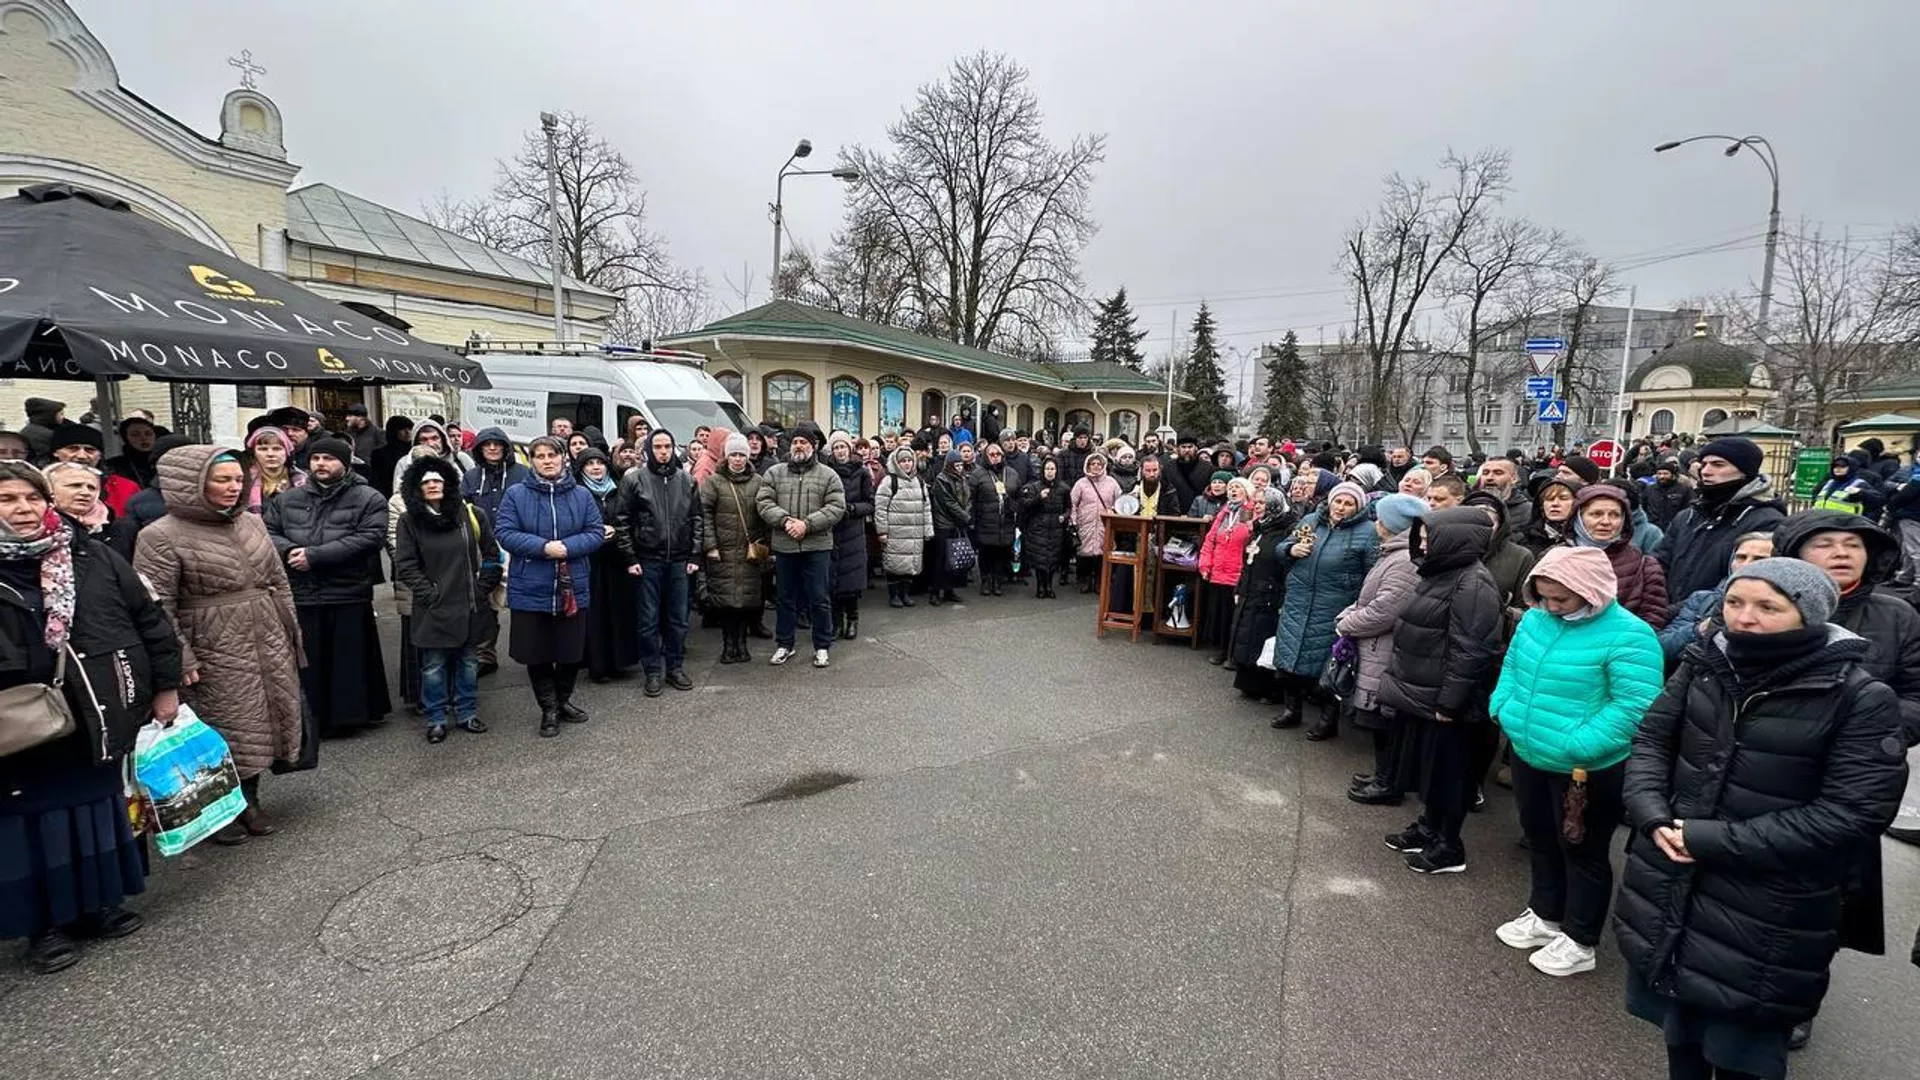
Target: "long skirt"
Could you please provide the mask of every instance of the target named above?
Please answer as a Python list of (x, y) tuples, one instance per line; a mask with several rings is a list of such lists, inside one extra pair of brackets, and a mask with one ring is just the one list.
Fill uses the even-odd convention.
[(580, 665), (585, 658), (591, 607), (571, 616), (516, 610), (511, 613), (509, 655), (515, 662), (525, 665), (543, 664), (566, 665)]
[(1234, 586), (1205, 582), (1202, 586), (1202, 602), (1198, 629), (1200, 645), (1217, 647), (1222, 653), (1227, 651), (1235, 619)]
[(627, 573), (624, 558), (618, 556), (606, 557), (597, 552), (590, 564), (590, 593), (594, 602), (582, 616), (587, 624), (585, 661), (588, 676), (596, 681), (622, 677), (640, 664), (638, 624), (637, 580)]
[(69, 784), (49, 783), (51, 787), (70, 786), (71, 798), (66, 804), (0, 815), (0, 939), (23, 938), (62, 926), (116, 905), (145, 889), (141, 847), (131, 832), (118, 766), (76, 768)]
[(382, 722), (393, 708), (373, 609), (371, 603), (303, 606), (297, 609), (308, 666), (301, 671), (302, 685), (309, 704), (314, 709), (323, 737), (351, 734)]

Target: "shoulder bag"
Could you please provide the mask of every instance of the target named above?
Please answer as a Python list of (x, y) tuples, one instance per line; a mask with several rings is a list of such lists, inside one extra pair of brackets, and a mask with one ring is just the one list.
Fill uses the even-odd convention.
[(51, 683), (27, 683), (0, 691), (0, 758), (70, 735), (76, 728), (76, 722), (62, 690), (68, 657), (72, 650), (69, 645), (60, 651)]
[(748, 537), (746, 551), (746, 561), (751, 564), (759, 564), (769, 561), (772, 553), (768, 542), (750, 539), (750, 531), (745, 518), (743, 501), (739, 494), (739, 485), (727, 480), (728, 485), (744, 535)]

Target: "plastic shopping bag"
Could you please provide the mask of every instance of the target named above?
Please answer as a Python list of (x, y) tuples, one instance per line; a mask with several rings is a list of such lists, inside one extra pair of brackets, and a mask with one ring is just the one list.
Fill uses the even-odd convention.
[(247, 807), (230, 751), (221, 736), (197, 717), (188, 706), (181, 705), (176, 721), (170, 727), (151, 722), (138, 733), (134, 755), (134, 778), (143, 806), (143, 815), (161, 854), (175, 856), (231, 823)]
[(1263, 645), (1257, 661), (1258, 666), (1271, 670), (1275, 670), (1275, 663), (1276, 637), (1268, 637)]

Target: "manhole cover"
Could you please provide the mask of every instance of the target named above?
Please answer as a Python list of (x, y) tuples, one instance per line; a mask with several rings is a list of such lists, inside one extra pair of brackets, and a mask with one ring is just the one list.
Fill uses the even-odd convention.
[(531, 908), (532, 883), (516, 867), (486, 855), (469, 854), (395, 870), (368, 883), (336, 904), (322, 923), (319, 941), (328, 953), (365, 970), (409, 965), (449, 956), (471, 947), (518, 920)]

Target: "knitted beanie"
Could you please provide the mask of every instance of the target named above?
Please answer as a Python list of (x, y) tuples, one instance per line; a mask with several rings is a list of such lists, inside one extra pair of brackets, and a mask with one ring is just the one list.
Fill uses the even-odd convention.
[(1824, 570), (1795, 558), (1772, 557), (1746, 564), (1733, 572), (1730, 581), (1750, 578), (1763, 580), (1792, 602), (1800, 612), (1805, 625), (1810, 627), (1829, 622), (1840, 601), (1838, 588)]

